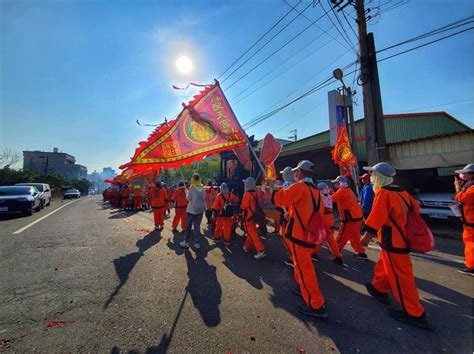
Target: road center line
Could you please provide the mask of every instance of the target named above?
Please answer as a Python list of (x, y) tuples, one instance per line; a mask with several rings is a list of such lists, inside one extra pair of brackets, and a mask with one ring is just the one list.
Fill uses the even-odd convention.
[(81, 199), (77, 199), (70, 202), (59, 207), (48, 214), (45, 215), (40, 218), (21, 228), (12, 233), (12, 235), (14, 235), (19, 234), (37, 223), (41, 221), (60, 210), (68, 205), (69, 205)]

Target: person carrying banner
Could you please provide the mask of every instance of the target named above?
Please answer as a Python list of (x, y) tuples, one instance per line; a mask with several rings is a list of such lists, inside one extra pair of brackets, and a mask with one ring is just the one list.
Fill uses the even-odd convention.
[(463, 239), (465, 247), (465, 267), (458, 270), (459, 273), (474, 276), (474, 164), (472, 163), (465, 166), (463, 169), (454, 172), (460, 176), (455, 178), (455, 188), (456, 192), (455, 199), (460, 204), (461, 214), (461, 221), (463, 224)]
[(314, 185), (312, 177), (314, 168), (314, 164), (307, 160), (301, 160), (293, 170), (297, 181), (286, 189), (280, 189), (275, 195), (275, 201), (276, 205), (289, 210), (289, 219), (285, 234), (285, 238), (289, 241), (291, 253), (294, 265), (294, 277), (300, 288), (293, 290), (303, 298), (306, 306), (298, 306), (298, 311), (306, 315), (317, 318), (324, 319), (328, 316), (325, 304), (325, 300), (319, 288), (318, 281), (314, 265), (311, 258), (315, 248), (315, 244), (308, 241), (306, 227), (312, 217), (313, 213), (324, 213), (324, 204), (321, 200), (319, 191)]
[(333, 182), (338, 190), (332, 195), (332, 200), (337, 203), (338, 207), (340, 223), (337, 239), (338, 249), (342, 250), (349, 239), (352, 247), (356, 253), (354, 256), (360, 259), (367, 259), (365, 248), (360, 245), (360, 230), (363, 220), (362, 211), (356, 195), (349, 187), (347, 178), (344, 176), (338, 176)]
[(166, 201), (166, 191), (162, 187), (161, 181), (157, 181), (155, 187), (151, 191), (151, 200), (150, 204), (153, 211), (154, 219), (155, 229), (163, 230), (164, 226), (165, 203)]
[(121, 205), (120, 205), (123, 210), (127, 209), (128, 207), (128, 202), (129, 196), (131, 191), (128, 184), (125, 184), (120, 191)]
[(232, 219), (237, 205), (239, 201), (239, 199), (234, 193), (230, 192), (227, 183), (222, 183), (220, 187), (220, 191), (217, 195), (211, 208), (215, 211), (216, 215), (216, 226), (214, 232), (214, 241), (220, 241), (223, 236), (225, 245), (230, 245), (232, 233)]
[(257, 253), (254, 256), (255, 259), (261, 259), (266, 256), (265, 247), (261, 241), (257, 231), (256, 220), (258, 213), (264, 218), (263, 210), (259, 209), (255, 178), (249, 177), (243, 181), (244, 183), (244, 193), (241, 205), (243, 225), (247, 234), (242, 251), (247, 252), (251, 249), (255, 249)]
[(375, 190), (375, 197), (372, 210), (365, 223), (363, 229), (365, 233), (361, 242), (363, 246), (367, 246), (373, 236), (377, 236), (377, 241), (381, 248), (380, 257), (375, 265), (373, 278), (371, 283), (366, 283), (366, 287), (370, 295), (385, 304), (389, 303), (388, 294), (390, 290), (399, 304), (403, 307), (403, 311), (390, 309), (388, 314), (395, 320), (424, 328), (428, 328), (425, 311), (420, 302), (413, 272), (413, 268), (409, 254), (410, 250), (407, 240), (407, 233), (405, 227), (407, 223), (410, 203), (415, 212), (419, 212), (419, 205), (411, 195), (398, 186), (392, 184), (396, 171), (390, 164), (382, 162), (370, 167), (363, 167), (372, 174), (370, 178)]
[[(339, 265), (343, 265), (342, 255), (334, 238), (335, 223), (333, 213), (333, 202), (332, 197), (330, 193), (329, 186), (324, 182), (320, 182), (317, 186), (320, 192), (321, 198), (324, 205), (323, 219), (330, 232), (329, 233), (326, 240), (329, 249), (335, 258), (331, 261)], [(320, 253), (321, 247), (315, 249), (315, 253)]]
[(191, 236), (192, 227), (194, 229), (194, 245), (195, 249), (200, 249), (201, 245), (200, 244), (201, 235), (200, 231), (200, 227), (204, 211), (205, 211), (205, 202), (204, 191), (200, 175), (196, 173), (194, 173), (191, 180), (191, 185), (187, 195), (188, 205), (186, 209), (187, 217), (187, 224), (184, 236), (184, 240), (179, 245), (184, 248), (189, 248), (189, 240)]
[(175, 214), (172, 224), (172, 231), (176, 232), (178, 226), (181, 222), (181, 228), (183, 232), (186, 228), (186, 209), (188, 204), (187, 195), (187, 190), (184, 181), (180, 181), (177, 188), (173, 194), (171, 200), (174, 202)]

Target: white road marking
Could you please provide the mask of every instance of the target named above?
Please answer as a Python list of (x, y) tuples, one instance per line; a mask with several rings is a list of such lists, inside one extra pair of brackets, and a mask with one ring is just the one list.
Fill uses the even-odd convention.
[(63, 208), (81, 199), (77, 199), (61, 206), (49, 213), (27, 225), (19, 229), (12, 233), (12, 235), (14, 235), (19, 234), (37, 223), (38, 223), (51, 215), (57, 212)]

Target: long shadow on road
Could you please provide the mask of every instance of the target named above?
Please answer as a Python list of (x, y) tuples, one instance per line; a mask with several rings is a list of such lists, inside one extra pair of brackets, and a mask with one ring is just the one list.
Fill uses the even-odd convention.
[(155, 230), (145, 236), (141, 239), (137, 241), (136, 246), (138, 247), (138, 251), (129, 254), (118, 258), (113, 260), (114, 265), (116, 273), (119, 278), (119, 283), (113, 292), (112, 292), (104, 305), (105, 310), (112, 302), (114, 298), (119, 292), (121, 288), (125, 285), (129, 278), (130, 274), (140, 259), (148, 249), (159, 243), (162, 238), (160, 232)]

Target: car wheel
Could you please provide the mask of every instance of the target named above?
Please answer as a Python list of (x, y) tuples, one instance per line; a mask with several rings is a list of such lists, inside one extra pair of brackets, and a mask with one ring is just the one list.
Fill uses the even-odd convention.
[(38, 212), (42, 209), (42, 206), (41, 201), (38, 206), (34, 209), (37, 213)]
[(45, 205), (45, 204), (42, 200), (40, 203), (40, 209), (43, 209)]

